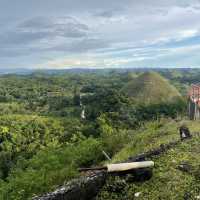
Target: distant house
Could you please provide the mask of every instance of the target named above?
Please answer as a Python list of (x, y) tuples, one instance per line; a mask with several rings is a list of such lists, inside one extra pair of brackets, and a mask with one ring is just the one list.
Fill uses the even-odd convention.
[(192, 84), (188, 92), (188, 110), (189, 118), (192, 120), (200, 119), (200, 84)]

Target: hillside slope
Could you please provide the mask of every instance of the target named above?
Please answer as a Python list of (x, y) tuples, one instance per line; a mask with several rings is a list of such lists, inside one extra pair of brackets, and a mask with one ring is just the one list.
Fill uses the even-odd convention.
[[(133, 182), (127, 181), (126, 177), (110, 177), (103, 189), (97, 198), (99, 200), (120, 200), (125, 199), (130, 200), (135, 199), (148, 200), (167, 200), (200, 199), (200, 153), (199, 149), (200, 139), (200, 135), (194, 132), (200, 131), (199, 122), (185, 122), (193, 133), (193, 138), (180, 143), (176, 146), (165, 153), (153, 158), (155, 165), (152, 178), (145, 182)], [(114, 160), (118, 161), (133, 155), (147, 151), (147, 150), (156, 148), (161, 143), (166, 143), (178, 139), (177, 122), (170, 122), (159, 127), (153, 126), (151, 125), (148, 130), (152, 133), (153, 137), (147, 136), (140, 142), (138, 142), (144, 133), (137, 134), (127, 146), (115, 156)], [(180, 169), (181, 165), (186, 165), (186, 168)], [(147, 132), (146, 128), (145, 132)]]
[(123, 92), (130, 97), (134, 98), (137, 102), (141, 102), (141, 101), (147, 104), (154, 103), (166, 102), (171, 101), (176, 98), (180, 98), (181, 96), (177, 89), (173, 86), (164, 78), (157, 73), (153, 72), (147, 72), (142, 74), (136, 78), (132, 80), (123, 88), (122, 89)]

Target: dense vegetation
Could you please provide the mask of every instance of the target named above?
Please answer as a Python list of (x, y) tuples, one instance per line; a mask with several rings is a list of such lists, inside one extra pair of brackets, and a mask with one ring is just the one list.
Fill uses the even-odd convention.
[[(152, 134), (152, 127), (156, 126), (160, 126), (159, 123), (168, 123), (169, 118), (174, 119), (179, 119), (185, 116), (186, 108), (186, 101), (184, 94), (188, 86), (192, 79), (184, 79), (185, 73), (180, 71), (176, 72), (180, 75), (172, 76), (176, 73), (166, 70), (158, 72), (170, 80), (168, 81), (154, 73), (147, 73), (149, 77), (159, 85), (159, 80), (162, 84), (162, 90), (167, 92), (167, 94), (177, 98), (173, 98), (173, 102), (163, 96), (162, 101), (154, 101), (154, 99), (159, 99), (162, 94), (154, 92), (158, 90), (148, 91), (148, 98), (152, 99), (147, 105), (143, 99), (139, 100), (126, 93), (124, 88), (129, 88), (129, 93), (147, 94), (146, 87), (135, 87), (135, 80), (142, 80), (146, 74), (141, 74), (141, 71), (129, 72), (120, 71), (108, 71), (104, 72), (94, 71), (87, 73), (82, 72), (72, 73), (56, 74), (37, 73), (29, 75), (6, 75), (0, 77), (0, 109), (1, 113), (0, 120), (0, 198), (12, 200), (29, 199), (33, 196), (42, 194), (53, 189), (74, 177), (80, 176), (76, 168), (83, 166), (90, 166), (104, 161), (102, 150), (106, 151), (115, 160), (125, 159), (129, 153), (140, 152), (137, 148), (132, 148), (134, 142), (145, 139), (151, 144), (151, 141), (160, 137), (160, 141), (165, 142), (172, 140), (177, 136), (165, 134), (163, 138), (156, 132)], [(81, 117), (83, 110), (85, 111), (85, 117)], [(192, 77), (197, 75), (190, 74)], [(137, 133), (140, 132), (140, 137)]]

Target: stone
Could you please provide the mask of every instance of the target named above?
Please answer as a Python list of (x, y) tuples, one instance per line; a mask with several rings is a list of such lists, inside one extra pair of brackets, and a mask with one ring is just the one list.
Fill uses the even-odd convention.
[(184, 172), (191, 173), (192, 171), (192, 166), (186, 162), (183, 162), (179, 164), (177, 168), (182, 171)]
[(186, 138), (191, 138), (191, 135), (188, 127), (184, 125), (182, 125), (179, 129), (180, 136), (181, 140), (188, 139)]
[(139, 197), (141, 194), (141, 192), (138, 192), (134, 194), (135, 197)]

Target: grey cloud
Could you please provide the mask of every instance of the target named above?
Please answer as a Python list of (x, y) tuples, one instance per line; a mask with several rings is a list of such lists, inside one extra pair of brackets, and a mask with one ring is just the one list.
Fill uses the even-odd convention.
[(40, 14), (45, 13), (43, 14), (50, 13), (62, 13), (60, 14), (67, 13), (71, 13), (83, 11), (90, 11), (96, 9), (105, 9), (109, 7), (113, 8), (122, 7), (123, 7), (130, 4), (134, 0), (108, 0), (100, 0), (102, 1), (96, 0), (83, 0), (85, 1), (75, 0), (71, 1), (71, 0), (42, 0), (20, 0), (20, 2), (16, 1), (13, 4), (13, 0), (0, 0), (4, 2), (2, 2), (0, 10), (0, 16), (8, 10), (14, 11), (9, 14), (12, 15), (22, 15), (24, 12), (27, 16), (27, 14), (38, 13)]
[(96, 17), (110, 18), (113, 17), (114, 13), (113, 10), (103, 10), (105, 11), (98, 12), (93, 15)]
[(28, 20), (26, 20), (22, 22), (18, 25), (18, 28), (25, 29), (37, 29), (37, 28), (41, 29), (50, 28), (52, 25), (52, 20), (46, 17), (44, 17), (38, 16), (40, 17), (35, 17)]
[[(22, 22), (17, 24), (13, 29), (0, 34), (0, 57), (14, 57), (26, 55), (27, 56), (32, 54), (34, 57), (34, 54), (44, 54), (48, 52), (58, 52), (79, 53), (108, 47), (108, 42), (104, 39), (100, 38), (96, 39), (89, 35), (92, 33), (92, 32), (88, 26), (80, 22), (76, 19), (72, 17), (68, 16), (62, 17), (36, 17)], [(60, 37), (60, 41), (59, 43), (57, 37)], [(46, 41), (43, 44), (42, 41)]]
[(15, 48), (15, 50), (9, 49), (10, 50), (4, 49), (0, 49), (0, 58), (10, 58), (20, 56), (24, 55), (22, 54), (26, 52), (24, 52), (22, 53), (21, 51), (17, 51)]
[(70, 30), (74, 31), (75, 30), (78, 32), (89, 31), (89, 27), (85, 24), (81, 23), (77, 20), (75, 18), (68, 16), (64, 16), (66, 17), (36, 17), (29, 20), (27, 20), (21, 23), (18, 27), (18, 28), (28, 30), (37, 30), (37, 29), (41, 30), (45, 30), (51, 32), (51, 31), (55, 31), (62, 34), (63, 32), (70, 33)]
[(49, 49), (47, 50), (56, 51), (66, 52), (73, 53), (80, 53), (92, 51), (97, 51), (98, 49), (107, 48), (111, 45), (108, 41), (101, 39), (86, 38), (76, 41), (73, 42), (69, 44), (65, 44), (59, 45)]
[(46, 32), (36, 32), (20, 31), (14, 32), (10, 31), (0, 35), (0, 42), (1, 46), (5, 46), (7, 47), (11, 46), (12, 48), (16, 45), (27, 45), (27, 44), (35, 42), (35, 41), (43, 39), (45, 36), (49, 36), (50, 35)]
[[(20, 0), (20, 2), (13, 0), (1, 0), (0, 17), (7, 15), (15, 17), (21, 17), (21, 18), (29, 16), (35, 16), (35, 12), (38, 15), (46, 15), (50, 14), (55, 15), (62, 15), (68, 13), (68, 15), (75, 14), (79, 14), (83, 12), (91, 12), (101, 10), (101, 11), (108, 10), (112, 10), (128, 8), (134, 8), (134, 12), (141, 8), (145, 14), (146, 7), (164, 7), (167, 9), (172, 6), (187, 6), (193, 4), (199, 3), (199, 0), (151, 0), (153, 1), (147, 0), (108, 0), (83, 0), (85, 1), (77, 0), (33, 0)], [(9, 9), (9, 14), (8, 12)]]
[(0, 44), (3, 45), (17, 45), (21, 44), (23, 45), (29, 43), (30, 43), (44, 39), (52, 39), (56, 37), (75, 38), (79, 38), (87, 36), (87, 35), (89, 31), (89, 27), (86, 25), (78, 22), (78, 21), (71, 17), (50, 18), (44, 17), (37, 17), (32, 19), (24, 21), (11, 30), (0, 34)]
[(5, 48), (7, 47), (1, 47), (0, 50), (0, 57), (3, 58), (13, 58), (25, 56), (30, 56), (35, 54), (39, 54), (43, 52), (44, 54), (44, 50), (43, 48), (35, 47), (31, 47), (16, 45), (16, 47), (8, 48), (10, 47)]

